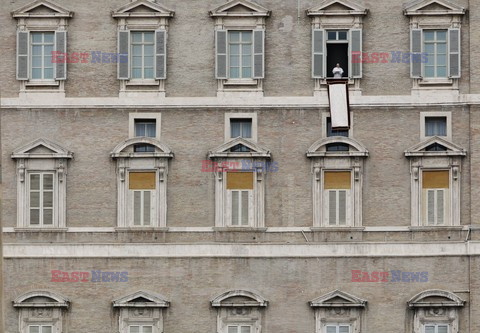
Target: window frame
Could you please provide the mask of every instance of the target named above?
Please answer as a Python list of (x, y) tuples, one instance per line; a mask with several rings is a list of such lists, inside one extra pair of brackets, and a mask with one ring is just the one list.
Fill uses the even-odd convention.
[[(27, 217), (28, 227), (39, 228), (50, 228), (55, 227), (55, 222), (57, 218), (58, 213), (56, 211), (58, 191), (57, 179), (55, 170), (40, 170), (42, 171), (29, 170), (27, 173), (27, 186), (26, 184), (27, 192)], [(42, 189), (44, 175), (52, 175), (52, 216), (52, 224), (43, 224), (43, 193), (46, 191)], [(38, 207), (39, 211), (39, 221), (38, 225), (31, 223), (31, 195), (32, 191), (31, 186), (31, 175), (40, 175), (40, 179), (39, 183), (40, 189), (37, 191), (40, 193), (39, 197), (39, 201), (40, 207)]]
[(225, 137), (225, 142), (229, 141), (236, 138), (231, 137), (231, 119), (251, 119), (251, 138), (244, 138), (253, 142), (257, 142), (258, 137), (258, 133), (257, 112), (252, 113), (225, 113), (225, 131), (224, 129)]
[(336, 327), (336, 333), (340, 333), (340, 326), (347, 326), (349, 330), (348, 333), (351, 333), (351, 324), (347, 323), (344, 323), (326, 322), (324, 327), (324, 331), (321, 333), (328, 333), (328, 327), (331, 326)]
[(144, 119), (155, 120), (156, 124), (156, 134), (155, 139), (159, 140), (161, 137), (161, 113), (159, 112), (130, 112), (129, 115), (129, 126), (128, 128), (129, 138), (133, 138), (137, 137), (135, 131), (135, 124), (136, 120), (142, 120)]
[[(155, 79), (155, 69), (156, 71), (155, 63), (156, 59), (155, 58), (155, 48), (156, 44), (155, 37), (156, 39), (155, 32), (157, 31), (150, 29), (128, 29), (129, 35), (129, 65), (130, 79), (128, 80), (131, 84), (148, 83), (155, 84), (158, 79)], [(134, 78), (133, 75), (133, 43), (134, 45), (132, 33), (142, 33), (142, 43), (139, 45), (142, 45), (142, 78)], [(144, 39), (144, 33), (151, 33), (153, 36), (152, 49), (153, 53), (152, 56), (153, 60), (152, 65), (152, 78), (145, 78), (144, 75), (144, 50), (145, 46)]]
[(420, 140), (422, 141), (431, 137), (426, 135), (426, 118), (446, 117), (446, 136), (438, 136), (444, 138), (449, 141), (453, 140), (452, 139), (452, 113), (448, 111), (438, 111), (430, 112), (426, 111), (428, 112), (420, 112)]
[[(149, 228), (157, 225), (156, 221), (161, 213), (159, 210), (160, 209), (159, 198), (159, 185), (158, 172), (153, 169), (128, 169), (127, 180), (127, 187), (128, 191), (127, 196), (128, 213), (128, 217), (127, 221), (130, 221), (129, 227), (134, 228)], [(155, 189), (130, 189), (130, 173), (155, 173)], [(140, 225), (135, 225), (135, 192), (138, 191), (141, 193), (141, 200)], [(149, 224), (145, 224), (144, 217), (145, 212), (143, 202), (144, 204), (144, 192), (150, 192), (150, 219)]]
[[(428, 80), (448, 79), (449, 65), (449, 46), (448, 29), (422, 29), (422, 53), (426, 55), (426, 44), (434, 44), (434, 64), (433, 66), (435, 75), (427, 77), (426, 74), (426, 64), (422, 62), (422, 76)], [(437, 49), (439, 42), (437, 39), (438, 32), (445, 32), (445, 39), (444, 41), (446, 50), (445, 57), (445, 65), (441, 67), (445, 67), (445, 76), (437, 76), (437, 58), (438, 54)], [(425, 34), (429, 31), (434, 32), (434, 41), (425, 41)], [(430, 59), (427, 54), (427, 60), (429, 61)]]
[[(322, 171), (321, 194), (322, 198), (321, 203), (323, 226), (331, 228), (339, 228), (352, 227), (354, 223), (353, 222), (355, 218), (355, 213), (353, 208), (355, 204), (353, 192), (355, 187), (353, 175), (354, 169), (331, 169), (323, 168)], [(325, 173), (329, 172), (350, 172), (350, 189), (325, 189)], [(344, 225), (339, 223), (339, 204), (338, 200), (340, 191), (346, 191), (345, 221)], [(330, 224), (330, 218), (329, 214), (330, 206), (329, 196), (331, 191), (335, 191), (336, 195), (336, 219), (335, 224)]]
[(447, 328), (447, 333), (450, 333), (451, 330), (450, 323), (436, 323), (425, 322), (422, 326), (423, 328), (423, 332), (421, 333), (426, 333), (426, 327), (429, 326), (433, 326), (434, 328), (434, 333), (438, 333), (438, 327), (441, 326), (446, 326)]
[[(253, 77), (254, 75), (253, 71), (254, 67), (253, 57), (254, 55), (253, 51), (254, 35), (254, 29), (226, 29), (227, 37), (227, 74), (228, 80), (250, 81), (254, 79)], [(234, 44), (239, 45), (241, 50), (239, 56), (239, 72), (240, 76), (233, 78), (231, 75), (231, 54), (230, 47), (232, 43), (230, 39), (232, 32), (240, 32), (240, 38), (239, 42)], [(251, 73), (250, 77), (243, 77), (243, 45), (251, 45), (250, 56), (250, 69)], [(250, 43), (242, 43), (242, 36), (244, 32), (250, 32), (251, 36)]]
[[(46, 56), (44, 55), (45, 43), (43, 42), (45, 33), (52, 33), (53, 37), (52, 46), (52, 52), (56, 52), (55, 38), (56, 40), (55, 31), (53, 30), (46, 30), (36, 31), (34, 30), (29, 32), (29, 65), (28, 63), (29, 80), (27, 81), (34, 83), (51, 83), (56, 81), (55, 74), (55, 64), (53, 61), (53, 54), (51, 55), (52, 73), (52, 78), (45, 78), (44, 57)], [(42, 68), (41, 66), (42, 72), (42, 78), (38, 79), (33, 78), (33, 48), (34, 44), (33, 39), (33, 35), (38, 33), (42, 33)]]
[[(421, 181), (420, 187), (421, 191), (420, 196), (420, 203), (421, 221), (421, 225), (428, 227), (447, 226), (452, 225), (452, 206), (453, 208), (452, 190), (451, 190), (453, 181), (452, 178), (452, 170), (447, 168), (421, 168), (420, 183)], [(428, 191), (432, 190), (436, 191), (434, 198), (437, 199), (437, 190), (444, 190), (444, 209), (443, 213), (444, 215), (444, 220), (442, 224), (438, 224), (436, 217), (433, 224), (428, 224)], [(423, 188), (423, 173), (432, 171), (448, 171), (449, 188)], [(434, 203), (434, 207), (437, 208), (437, 201), (435, 200)], [(437, 215), (437, 211), (435, 208), (434, 214), (435, 218)]]

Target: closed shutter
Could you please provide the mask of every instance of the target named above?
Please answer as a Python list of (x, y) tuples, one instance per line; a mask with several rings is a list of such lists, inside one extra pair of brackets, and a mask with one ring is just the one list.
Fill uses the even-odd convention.
[(339, 225), (346, 225), (347, 204), (347, 191), (343, 190), (342, 191), (338, 191), (338, 221)]
[(253, 54), (254, 58), (253, 61), (253, 65), (254, 69), (253, 78), (260, 79), (264, 78), (264, 60), (265, 56), (264, 47), (264, 33), (265, 35), (263, 28), (258, 30), (254, 30), (253, 37), (254, 35), (253, 46)]
[(427, 221), (428, 225), (433, 225), (435, 222), (435, 191), (433, 190), (428, 190), (427, 193)]
[[(67, 35), (66, 31), (56, 31), (55, 34), (55, 51), (60, 52), (63, 56), (67, 51)], [(62, 56), (63, 61), (55, 63), (55, 79), (58, 80), (66, 80), (67, 76), (67, 64), (66, 57)]]
[(16, 76), (17, 80), (28, 80), (29, 78), (29, 31), (17, 31), (17, 67)]
[(460, 29), (448, 29), (448, 38), (449, 60), (449, 77), (454, 78), (461, 78), (461, 52), (460, 33)]
[(445, 204), (444, 205), (445, 199), (445, 190), (441, 189), (437, 190), (436, 191), (436, 212), (437, 216), (436, 220), (436, 224), (444, 224)]
[(326, 333), (337, 333), (337, 327), (332, 325), (328, 325), (330, 326), (326, 326)]
[(352, 59), (352, 55), (355, 54), (362, 54), (362, 30), (360, 29), (351, 29), (350, 32), (350, 49), (351, 53), (349, 56), (349, 61), (352, 67), (351, 68), (351, 77), (356, 78), (361, 78), (362, 76), (362, 62), (353, 62)]
[(425, 333), (436, 333), (435, 330), (435, 326), (431, 325), (425, 325)]
[(437, 333), (448, 333), (448, 326), (446, 325), (438, 325), (437, 329)]
[(166, 30), (157, 30), (155, 33), (155, 44), (156, 42), (155, 51), (155, 64), (156, 68), (155, 73), (155, 79), (166, 79)]
[[(421, 59), (422, 47), (422, 29), (411, 29), (411, 47), (412, 59)], [(421, 61), (411, 61), (411, 78), (422, 78), (422, 65)]]
[(337, 211), (337, 191), (331, 189), (328, 193), (328, 219), (329, 225), (336, 225), (336, 221), (337, 217), (336, 213)]
[(325, 78), (325, 46), (324, 29), (314, 29), (312, 33), (312, 77), (314, 78), (321, 79)]
[(217, 30), (216, 33), (215, 44), (216, 42), (216, 79), (227, 79), (227, 30)]
[(236, 225), (235, 226), (239, 225), (239, 218), (240, 212), (239, 208), (240, 196), (240, 191), (232, 191), (231, 196), (232, 194), (232, 225)]
[(350, 326), (345, 325), (341, 325), (339, 328), (339, 333), (349, 333), (350, 331)]
[(129, 73), (130, 71), (129, 64), (130, 32), (127, 30), (123, 30), (118, 32), (118, 46), (119, 60), (117, 69), (118, 71), (118, 79), (123, 80), (128, 80), (130, 77)]

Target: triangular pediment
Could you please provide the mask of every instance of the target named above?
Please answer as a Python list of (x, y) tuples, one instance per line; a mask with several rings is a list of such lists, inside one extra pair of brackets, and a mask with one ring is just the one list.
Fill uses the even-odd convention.
[[(447, 140), (440, 137), (434, 136), (411, 147), (405, 151), (405, 156), (409, 157), (412, 156), (466, 156), (466, 150), (459, 146)], [(429, 148), (436, 147), (437, 149), (433, 150)]]
[(311, 16), (320, 15), (367, 15), (368, 9), (351, 0), (325, 0), (321, 4), (307, 10), (307, 15)]
[(36, 0), (12, 12), (12, 16), (16, 18), (25, 17), (43, 18), (58, 17), (73, 17), (73, 12), (53, 2), (45, 0)]
[(140, 306), (147, 307), (169, 307), (169, 302), (163, 296), (155, 293), (144, 291), (137, 291), (137, 292), (124, 296), (113, 301), (113, 307), (136, 307)]
[[(263, 157), (270, 158), (271, 156), (270, 151), (254, 142), (244, 138), (238, 137), (219, 146), (212, 150), (208, 154), (209, 158), (218, 157), (233, 157), (237, 156), (242, 157)], [(240, 149), (242, 147), (245, 149)]]
[(138, 0), (129, 3), (118, 8), (112, 12), (112, 17), (173, 17), (175, 12), (155, 2), (147, 0)]
[(73, 158), (73, 153), (61, 146), (53, 142), (46, 139), (40, 138), (29, 143), (15, 150), (12, 154), (12, 158)]
[(410, 299), (407, 303), (409, 307), (460, 307), (464, 306), (465, 301), (455, 294), (451, 292), (443, 290), (435, 289), (430, 290), (426, 290), (417, 294)]
[(270, 11), (262, 6), (256, 3), (244, 0), (234, 0), (229, 2), (210, 11), (210, 16), (270, 16)]
[(416, 0), (408, 3), (404, 5), (404, 14), (407, 15), (461, 15), (465, 14), (465, 8), (457, 5), (445, 0)]
[(330, 292), (309, 302), (312, 307), (365, 307), (367, 301), (355, 296), (339, 290), (335, 290)]

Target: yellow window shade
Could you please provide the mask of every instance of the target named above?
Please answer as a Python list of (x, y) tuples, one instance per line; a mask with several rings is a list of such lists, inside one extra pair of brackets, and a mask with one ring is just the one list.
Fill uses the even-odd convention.
[(433, 189), (434, 188), (449, 188), (449, 171), (447, 170), (444, 170), (440, 171), (423, 171), (422, 174), (422, 184), (423, 188)]
[(334, 171), (330, 172), (324, 172), (324, 189), (351, 189), (351, 172), (347, 171), (343, 171), (339, 172)]
[(149, 189), (155, 189), (155, 185), (156, 181), (155, 172), (130, 172), (129, 175), (129, 189), (133, 190), (138, 189), (148, 190)]
[(228, 172), (227, 175), (227, 189), (244, 189), (253, 190), (253, 181), (254, 177), (252, 172)]

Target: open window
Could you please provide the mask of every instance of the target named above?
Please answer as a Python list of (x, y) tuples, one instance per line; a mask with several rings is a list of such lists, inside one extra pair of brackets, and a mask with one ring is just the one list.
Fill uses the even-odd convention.
[(458, 80), (461, 76), (461, 20), (467, 9), (445, 0), (423, 0), (409, 3), (404, 7), (404, 14), (410, 18), (410, 44), (411, 48), (410, 73), (413, 80), (413, 89), (449, 89), (458, 90)]
[(409, 311), (408, 314), (409, 328), (408, 332), (415, 333), (457, 333), (463, 331), (460, 326), (459, 311), (464, 305), (465, 301), (455, 294), (449, 291), (439, 290), (427, 290), (419, 293), (413, 297), (407, 302)]
[[(334, 78), (344, 78), (351, 85), (354, 91), (359, 91), (360, 87), (359, 79), (362, 79), (362, 65), (361, 61), (355, 61), (362, 52), (362, 37), (363, 17), (367, 14), (368, 10), (355, 2), (348, 0), (327, 0), (319, 5), (307, 10), (307, 15), (311, 17), (312, 21), (312, 76), (315, 81), (315, 90), (318, 91), (325, 89), (326, 79), (334, 77), (334, 67), (336, 73), (341, 73)], [(338, 72), (337, 63), (342, 70)]]
[(174, 12), (154, 1), (142, 0), (135, 0), (114, 10), (111, 16), (118, 20), (118, 51), (117, 76), (120, 81), (120, 96), (142, 93), (155, 93), (160, 97), (165, 97), (165, 81), (167, 77), (167, 43), (169, 19), (174, 16)]
[(256, 3), (245, 0), (232, 0), (210, 11), (210, 16), (215, 19), (215, 75), (218, 82), (218, 95), (224, 95), (233, 92), (257, 93), (263, 96), (263, 81), (265, 74), (265, 19), (270, 15), (270, 11)]
[(411, 222), (412, 226), (460, 226), (460, 188), (461, 180), (462, 158), (466, 155), (466, 151), (462, 148), (440, 137), (435, 136), (427, 139), (405, 151), (405, 156), (410, 159), (411, 187)]
[(250, 291), (242, 290), (232, 290), (224, 293), (214, 298), (211, 302), (212, 307), (217, 308), (217, 333), (261, 333), (264, 325), (264, 309), (268, 306), (268, 301), (261, 296)]
[(113, 301), (113, 308), (119, 310), (119, 333), (163, 333), (163, 312), (169, 307), (170, 303), (163, 296), (150, 292), (142, 291), (138, 291), (134, 293), (117, 299)]
[[(118, 194), (117, 207), (118, 228), (166, 228), (167, 204), (166, 191), (169, 159), (173, 157), (171, 149), (157, 139), (148, 137), (136, 137), (122, 142), (115, 147), (111, 154), (112, 158), (116, 160), (117, 168), (117, 188)], [(137, 147), (145, 147), (141, 151), (137, 151)]]
[[(307, 151), (307, 157), (311, 158), (313, 185), (313, 227), (360, 227), (362, 223), (362, 185), (364, 160), (368, 155), (366, 148), (356, 140), (342, 136), (335, 136), (323, 138), (315, 142)], [(334, 147), (342, 149), (331, 149)]]
[(215, 227), (239, 227), (264, 228), (264, 217), (265, 183), (264, 178), (268, 171), (269, 162), (271, 155), (269, 151), (252, 141), (241, 137), (237, 137), (220, 146), (209, 152), (208, 157), (220, 167), (214, 169), (215, 175), (215, 204), (216, 208)]
[(51, 333), (64, 332), (63, 328), (66, 324), (66, 315), (70, 303), (67, 298), (59, 294), (48, 291), (33, 291), (24, 294), (16, 298), (13, 302), (13, 306), (19, 310), (19, 325), (18, 332), (23, 333)]
[(67, 29), (69, 19), (73, 17), (73, 12), (54, 3), (46, 0), (32, 2), (16, 10), (12, 14), (17, 21), (17, 53), (16, 78), (21, 82), (20, 93), (31, 92), (53, 92), (65, 95), (64, 82), (67, 78), (67, 61), (64, 55), (67, 51)]
[(363, 332), (362, 327), (365, 327), (365, 309), (367, 301), (342, 291), (335, 290), (309, 302), (311, 307), (315, 310), (315, 333), (356, 333)]

